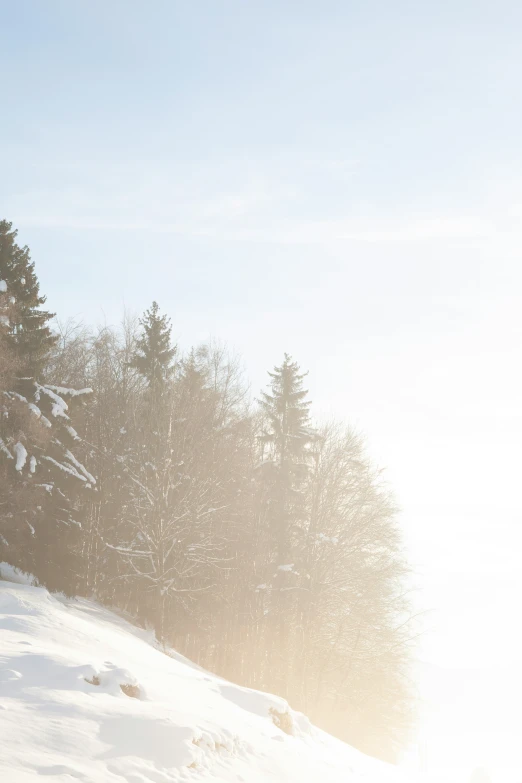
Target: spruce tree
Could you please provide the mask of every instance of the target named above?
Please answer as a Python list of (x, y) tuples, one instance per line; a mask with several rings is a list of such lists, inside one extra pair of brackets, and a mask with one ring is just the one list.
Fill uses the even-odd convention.
[(286, 353), (281, 367), (275, 367), (273, 372), (269, 372), (271, 393), (262, 391), (260, 403), (267, 420), (267, 427), (262, 437), (263, 442), (271, 446), (279, 468), (287, 482), (291, 480), (292, 472), (289, 466), (298, 464), (310, 440), (311, 432), (309, 426), (309, 411), (310, 401), (306, 400), (308, 391), (303, 388), (303, 382), (308, 373), (300, 373), (298, 364)]
[(14, 307), (7, 286), (0, 293), (0, 359), (2, 366), (0, 376), (0, 558), (30, 573), (50, 589), (58, 589), (73, 595), (78, 586), (80, 571), (79, 548), (82, 512), (80, 494), (92, 488), (95, 481), (74, 453), (82, 441), (70, 422), (70, 408), (84, 400), (90, 389), (76, 390), (41, 384), (33, 378), (19, 376), (20, 365), (14, 349), (18, 346), (10, 338), (9, 314)]
[(93, 487), (95, 480), (78, 458), (78, 449), (82, 450), (82, 440), (72, 425), (69, 411), (91, 393), (91, 389), (75, 390), (38, 381), (56, 339), (47, 324), (52, 314), (39, 309), (44, 302), (27, 248), (18, 247), (10, 223), (3, 220), (0, 224), (0, 360), (6, 364), (0, 374), (0, 558), (34, 574), (37, 579), (51, 589), (59, 589), (71, 594), (78, 588), (80, 572), (79, 554), (80, 550), (82, 505), (79, 494)]
[(17, 231), (12, 229), (12, 224), (4, 219), (0, 223), (0, 281), (3, 281), (12, 303), (9, 313), (9, 339), (12, 343), (19, 365), (19, 376), (39, 378), (41, 374), (50, 351), (57, 341), (49, 326), (49, 321), (53, 318), (53, 314), (40, 308), (45, 304), (46, 297), (40, 295), (39, 284), (27, 246), (21, 247), (16, 243)]
[(82, 560), (81, 556), (82, 524), (88, 492), (93, 489), (96, 482), (79, 458), (78, 449), (82, 450), (81, 438), (72, 426), (70, 414), (72, 409), (82, 405), (92, 389), (77, 390), (41, 384), (29, 378), (21, 381), (17, 391), (4, 391), (2, 408), (7, 420), (0, 428), (1, 439), (4, 445), (2, 459), (4, 475), (8, 478), (5, 486), (12, 489), (3, 496), (8, 513), (0, 517), (0, 527), (4, 552), (2, 558), (31, 573), (50, 590), (59, 590), (71, 595), (76, 593), (81, 582)]
[(173, 370), (173, 360), (177, 350), (177, 346), (171, 346), (171, 332), (170, 319), (165, 315), (160, 315), (158, 303), (154, 301), (151, 306), (140, 320), (140, 324), (143, 330), (141, 337), (137, 341), (137, 348), (131, 363), (146, 380), (148, 385), (154, 392), (161, 391), (172, 374)]
[(300, 548), (299, 531), (306, 513), (303, 485), (308, 473), (309, 446), (317, 436), (310, 426), (308, 393), (303, 383), (307, 373), (301, 373), (299, 365), (286, 353), (283, 363), (270, 372), (270, 392), (263, 392), (259, 401), (265, 418), (265, 427), (260, 439), (263, 444), (262, 477), (267, 489), (267, 516), (274, 545), (272, 568), (272, 592), (275, 602), (269, 611), (276, 617), (274, 658), (278, 659), (276, 666), (276, 688), (281, 695), (285, 695), (288, 683), (289, 650), (290, 594), (295, 582), (298, 554)]

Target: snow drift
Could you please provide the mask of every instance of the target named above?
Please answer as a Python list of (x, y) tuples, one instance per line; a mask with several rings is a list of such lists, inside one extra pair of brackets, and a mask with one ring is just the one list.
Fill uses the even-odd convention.
[(368, 758), (310, 725), (306, 718), (290, 709), (284, 699), (236, 686), (206, 672), (175, 653), (166, 654), (157, 647), (151, 635), (96, 604), (85, 600), (68, 600), (31, 585), (0, 581), (0, 780), (9, 783), (28, 783), (45, 779), (52, 783), (78, 780), (87, 783), (170, 783), (180, 781), (313, 783), (359, 783), (384, 783), (400, 779), (394, 768)]

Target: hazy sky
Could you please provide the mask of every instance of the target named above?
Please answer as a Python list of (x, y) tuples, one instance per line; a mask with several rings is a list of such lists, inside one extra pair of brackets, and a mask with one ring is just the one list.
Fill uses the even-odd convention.
[[(522, 439), (522, 161), (520, 151), (522, 123), (522, 3), (505, 1), (369, 2), (130, 0), (0, 0), (1, 146), (0, 215), (13, 221), (30, 247), (50, 306), (62, 316), (116, 322), (125, 306), (140, 312), (155, 298), (172, 317), (175, 335), (183, 346), (214, 334), (242, 353), (255, 389), (266, 382), (264, 373), (289, 350), (309, 372), (316, 413), (347, 418), (368, 435), (369, 449), (396, 488), (411, 558), (417, 568), (421, 604), (430, 610), (421, 656), (437, 666), (479, 668), (479, 686), (461, 692), (458, 725), (469, 729), (468, 748), (448, 746), (448, 709), (426, 723), (434, 746), (441, 742), (439, 763), (473, 763), (475, 743), (482, 760), (499, 766), (515, 709), (510, 665), (520, 660), (519, 634), (522, 534), (521, 461)], [(458, 690), (461, 676), (446, 677)]]

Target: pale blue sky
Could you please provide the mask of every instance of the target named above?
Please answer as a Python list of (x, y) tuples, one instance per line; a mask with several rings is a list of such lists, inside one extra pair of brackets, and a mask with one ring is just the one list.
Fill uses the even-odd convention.
[[(522, 505), (519, 493), (522, 428), (522, 264), (522, 91), (522, 3), (504, 1), (372, 2), (109, 0), (0, 0), (1, 146), (0, 214), (13, 221), (31, 248), (49, 305), (63, 317), (117, 321), (124, 305), (141, 312), (155, 297), (172, 318), (176, 335), (184, 346), (213, 334), (241, 351), (255, 389), (264, 381), (264, 373), (287, 349), (310, 371), (310, 387), (317, 411), (347, 418), (368, 434), (370, 450), (396, 486), (410, 555), (417, 567), (424, 605), (434, 609), (422, 654), (438, 666), (482, 665), (490, 691), (500, 663), (520, 658), (513, 618), (519, 614)], [(498, 724), (498, 716), (465, 697), (458, 724), (483, 711)], [(486, 759), (500, 767), (500, 739)], [(474, 738), (461, 764), (471, 764)], [(508, 686), (503, 711), (511, 715)], [(500, 730), (506, 743), (511, 722)], [(444, 731), (445, 719), (430, 732)]]

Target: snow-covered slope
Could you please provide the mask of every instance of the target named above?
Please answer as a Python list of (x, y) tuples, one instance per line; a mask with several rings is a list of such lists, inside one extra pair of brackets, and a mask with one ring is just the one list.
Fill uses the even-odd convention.
[[(55, 783), (77, 780), (87, 783), (171, 783), (178, 781), (319, 783), (385, 783), (399, 779), (394, 769), (368, 758), (311, 726), (305, 717), (289, 710), (285, 702), (277, 697), (235, 686), (198, 668), (179, 656), (170, 657), (156, 647), (151, 636), (91, 601), (62, 599), (41, 588), (0, 581), (0, 782), (26, 783), (44, 780)], [(282, 720), (290, 735), (274, 725), (272, 710), (286, 715)]]

